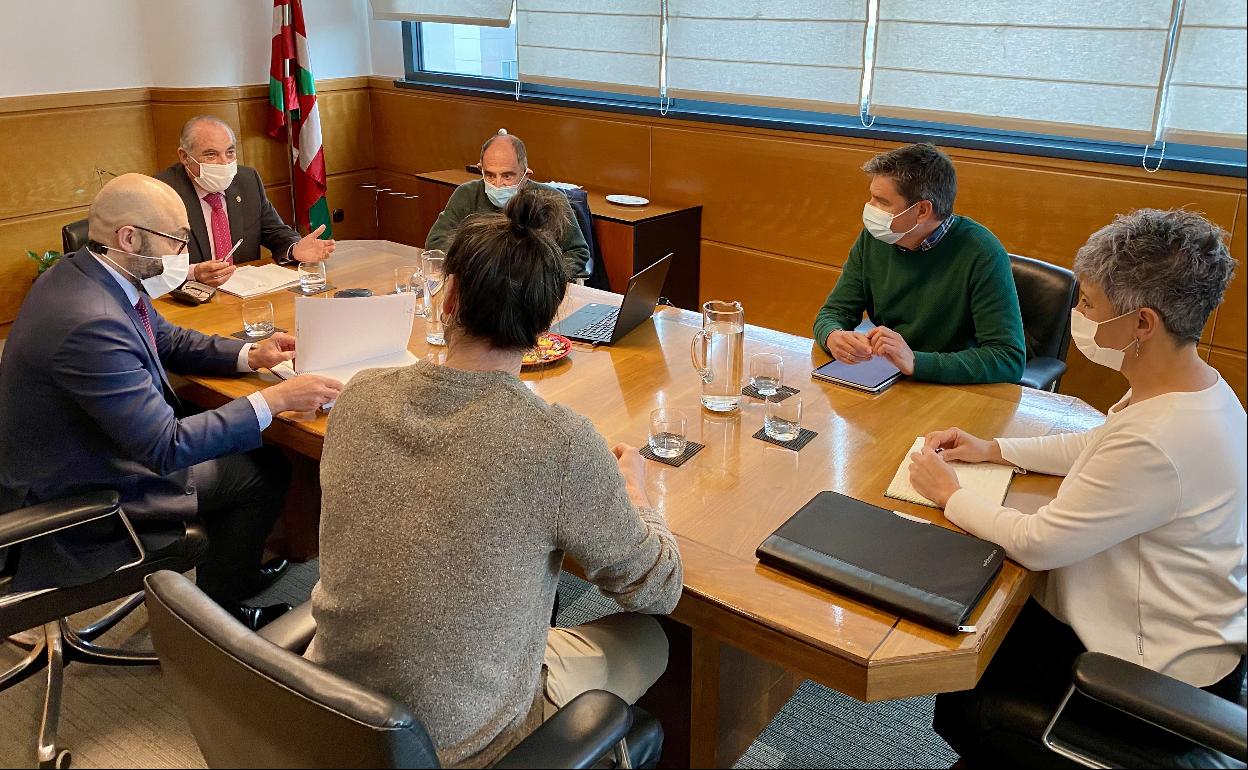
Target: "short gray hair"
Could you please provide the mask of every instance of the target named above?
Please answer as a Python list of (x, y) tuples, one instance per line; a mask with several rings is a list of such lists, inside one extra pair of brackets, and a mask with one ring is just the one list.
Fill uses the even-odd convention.
[(480, 159), (483, 159), (484, 153), (494, 142), (501, 140), (505, 140), (509, 142), (513, 148), (519, 165), (522, 169), (527, 168), (527, 152), (524, 142), (517, 136), (507, 133), (505, 129), (500, 129), (500, 131), (489, 138), (482, 144)]
[(1113, 222), (1094, 233), (1079, 250), (1074, 261), (1074, 270), (1082, 280), (1100, 286), (1119, 315), (1147, 307), (1158, 313), (1167, 331), (1179, 341), (1198, 343), (1208, 318), (1221, 302), (1237, 263), (1230, 255), (1226, 243), (1227, 232), (1193, 211), (1142, 209), (1118, 217)]
[(928, 200), (932, 205), (935, 216), (944, 219), (952, 214), (957, 191), (956, 171), (950, 158), (931, 143), (921, 143), (903, 146), (875, 156), (862, 166), (863, 171), (871, 176), (881, 175), (891, 179), (909, 206), (921, 200)]
[(215, 116), (207, 115), (198, 115), (188, 120), (183, 127), (179, 139), (179, 146), (188, 153), (192, 153), (195, 149), (194, 138), (198, 127), (203, 124), (211, 124), (225, 128), (229, 133), (232, 139), (236, 138), (232, 128), (228, 123)]

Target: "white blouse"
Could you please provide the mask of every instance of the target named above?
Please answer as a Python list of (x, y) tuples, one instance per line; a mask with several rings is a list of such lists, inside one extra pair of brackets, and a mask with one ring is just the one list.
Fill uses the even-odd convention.
[(1025, 439), (997, 439), (1004, 459), (1027, 470), (1065, 476), (1055, 500), (1031, 516), (1000, 506), (962, 488), (945, 506), (948, 518), (963, 529), (1004, 547), (1011, 558), (1031, 570), (1050, 570), (1036, 597), (1056, 617), (1072, 626), (1085, 647), (1136, 663), (1202, 688), (1220, 680), (1236, 666), (1246, 647), (1246, 513), (1248, 507), (1245, 412), (1233, 390), (1222, 378), (1202, 391), (1164, 394), (1129, 406), (1130, 393), (1110, 410), (1104, 425), (1087, 432)]

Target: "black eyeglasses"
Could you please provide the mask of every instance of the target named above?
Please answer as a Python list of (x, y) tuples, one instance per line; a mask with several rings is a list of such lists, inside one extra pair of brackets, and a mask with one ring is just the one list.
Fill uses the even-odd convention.
[(181, 237), (160, 231), (137, 225), (130, 225), (136, 229), (172, 240), (179, 243), (179, 248), (176, 254), (180, 255), (188, 248), (189, 242), (189, 237)]

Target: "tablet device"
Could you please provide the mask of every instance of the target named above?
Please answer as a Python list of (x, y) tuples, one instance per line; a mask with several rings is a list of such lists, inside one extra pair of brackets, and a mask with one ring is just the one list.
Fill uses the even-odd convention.
[(849, 364), (833, 360), (819, 367), (811, 373), (814, 378), (873, 394), (881, 392), (902, 377), (901, 371), (886, 358), (874, 355), (869, 361), (855, 364)]

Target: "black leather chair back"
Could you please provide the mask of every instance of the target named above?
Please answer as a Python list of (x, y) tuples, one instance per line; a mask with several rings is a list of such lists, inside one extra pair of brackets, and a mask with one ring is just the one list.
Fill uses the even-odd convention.
[(1043, 357), (1065, 361), (1070, 341), (1070, 311), (1076, 303), (1078, 294), (1078, 282), (1071, 270), (1036, 259), (1010, 254), (1012, 270), (1017, 290), (1025, 336), (1027, 359)]
[(575, 189), (564, 189), (563, 191), (571, 204), (577, 223), (588, 246), (592, 261), (591, 272), (584, 284), (590, 287), (607, 291), (611, 290), (610, 284), (602, 257), (601, 250), (596, 243), (592, 223), (592, 215), (589, 207), (587, 194), (585, 190)]
[(63, 226), (62, 231), (63, 254), (72, 254), (86, 246), (89, 238), (88, 233), (88, 219), (81, 219)]
[(404, 707), (389, 698), (336, 675), (264, 639), (242, 626), (180, 574), (164, 571), (149, 576), (146, 581), (150, 631), (166, 678), (170, 680), (208, 767), (398, 768), (439, 767), (433, 746), (422, 725)]

